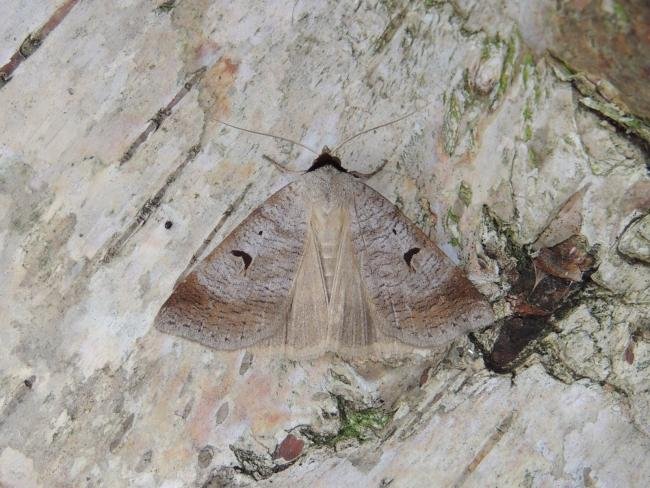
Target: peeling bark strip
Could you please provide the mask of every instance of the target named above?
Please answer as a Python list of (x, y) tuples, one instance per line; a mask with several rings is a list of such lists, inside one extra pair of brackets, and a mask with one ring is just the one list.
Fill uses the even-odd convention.
[(379, 53), (390, 42), (405, 20), (408, 9), (408, 4), (397, 15), (391, 19), (384, 30), (380, 36), (376, 41), (373, 49), (375, 54)]
[(288, 468), (292, 464), (279, 465), (275, 465), (270, 457), (259, 454), (251, 450), (230, 445), (229, 447), (237, 459), (239, 465), (234, 468), (243, 474), (247, 475), (258, 481), (271, 477), (274, 474)]
[(119, 253), (129, 239), (148, 221), (154, 210), (158, 208), (170, 185), (174, 183), (188, 164), (195, 159), (201, 149), (199, 144), (191, 147), (182, 163), (168, 176), (163, 185), (156, 193), (153, 197), (149, 198), (139, 210), (133, 220), (124, 232), (120, 235), (116, 235), (112, 241), (102, 259), (102, 263), (108, 263)]
[(36, 51), (41, 45), (47, 36), (58, 26), (78, 2), (78, 0), (68, 0), (58, 8), (41, 28), (27, 36), (18, 49), (4, 66), (0, 67), (0, 88), (7, 84), (11, 79), (13, 73), (18, 67), (24, 61)]
[(121, 443), (125, 435), (132, 427), (135, 415), (132, 412), (121, 424), (116, 434), (112, 440), (109, 446), (109, 450), (112, 454), (117, 450)]
[(155, 11), (158, 13), (167, 13), (171, 11), (175, 6), (175, 4), (176, 0), (166, 0), (157, 7), (156, 7)]
[(154, 132), (161, 126), (164, 121), (171, 113), (173, 109), (202, 78), (206, 71), (206, 67), (203, 67), (192, 73), (188, 81), (187, 80), (171, 101), (164, 107), (158, 110), (156, 114), (151, 118), (149, 123), (142, 133), (135, 139), (120, 159), (120, 166), (130, 160), (141, 145), (146, 141), (150, 134)]
[(550, 50), (549, 54), (556, 63), (556, 74), (564, 81), (570, 82), (575, 89), (582, 95), (578, 100), (581, 104), (601, 118), (607, 120), (628, 136), (633, 136), (632, 140), (637, 143), (646, 153), (650, 152), (650, 125), (645, 118), (630, 112), (629, 108), (617, 101), (604, 96), (597, 82), (591, 79), (588, 73), (577, 71), (562, 57), (561, 53)]
[(512, 423), (515, 412), (511, 412), (496, 428), (494, 432), (488, 437), (472, 460), (466, 467), (458, 480), (454, 485), (454, 487), (459, 487), (464, 485), (467, 479), (478, 467), (504, 435), (509, 429)]

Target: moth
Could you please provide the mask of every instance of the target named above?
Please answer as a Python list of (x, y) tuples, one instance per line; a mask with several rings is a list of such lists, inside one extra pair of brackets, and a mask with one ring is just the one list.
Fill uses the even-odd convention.
[(408, 346), (415, 348), (438, 347), (472, 330), (490, 325), (494, 319), (490, 305), (465, 276), (438, 247), (393, 204), (366, 184), (358, 174), (344, 169), (340, 160), (325, 148), (306, 172), (274, 194), (255, 210), (178, 284), (155, 318), (156, 329), (188, 338), (215, 349), (231, 350), (255, 346), (280, 348), (287, 352), (359, 352), (374, 348)]

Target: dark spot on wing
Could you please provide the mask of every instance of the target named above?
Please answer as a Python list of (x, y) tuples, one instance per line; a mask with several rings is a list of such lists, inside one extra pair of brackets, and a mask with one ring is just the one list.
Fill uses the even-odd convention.
[(403, 257), (407, 265), (413, 270), (414, 270), (413, 266), (411, 264), (412, 259), (414, 255), (420, 252), (420, 248), (415, 247), (410, 249), (405, 253), (404, 253)]
[(242, 258), (242, 259), (244, 263), (244, 270), (247, 270), (250, 265), (252, 261), (252, 257), (247, 253), (245, 251), (237, 250), (232, 250), (231, 253), (233, 256)]

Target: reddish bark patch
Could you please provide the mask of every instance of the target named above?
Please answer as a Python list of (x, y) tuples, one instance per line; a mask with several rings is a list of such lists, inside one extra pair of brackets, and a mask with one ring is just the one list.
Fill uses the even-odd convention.
[(224, 57), (223, 59), (224, 73), (226, 73), (229, 75), (233, 76), (237, 73), (239, 65), (239, 63), (235, 62), (234, 62), (228, 57)]
[(519, 297), (508, 298), (516, 315), (520, 316), (533, 317), (545, 317), (549, 316), (549, 312), (546, 310), (536, 306), (530, 304), (525, 301), (520, 301)]
[(230, 91), (234, 85), (239, 66), (240, 64), (225, 55), (212, 66), (207, 71), (200, 95), (200, 101), (210, 119), (222, 120), (227, 117), (230, 111)]
[(273, 459), (282, 458), (287, 461), (290, 461), (298, 457), (302, 452), (304, 445), (304, 441), (298, 438), (291, 434), (290, 434), (277, 446), (273, 455)]
[(648, 50), (650, 43), (650, 11), (647, 0), (621, 0), (613, 3), (613, 9), (603, 8), (602, 3), (597, 1), (577, 0), (573, 2), (558, 2), (553, 15), (548, 21), (555, 33), (550, 47), (553, 52), (557, 52), (574, 70), (586, 72), (595, 80), (605, 78), (615, 86), (619, 92), (616, 97), (619, 105), (627, 106), (633, 113), (643, 118), (650, 118), (650, 92), (647, 88)]

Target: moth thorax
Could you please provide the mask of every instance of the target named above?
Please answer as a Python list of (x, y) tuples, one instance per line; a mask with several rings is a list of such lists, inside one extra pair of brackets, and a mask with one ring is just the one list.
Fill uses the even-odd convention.
[(325, 280), (328, 298), (330, 299), (342, 242), (345, 237), (345, 230), (348, 224), (348, 217), (347, 212), (343, 207), (337, 206), (333, 206), (329, 208), (318, 208), (313, 211), (311, 221), (315, 239), (321, 259), (321, 267)]

